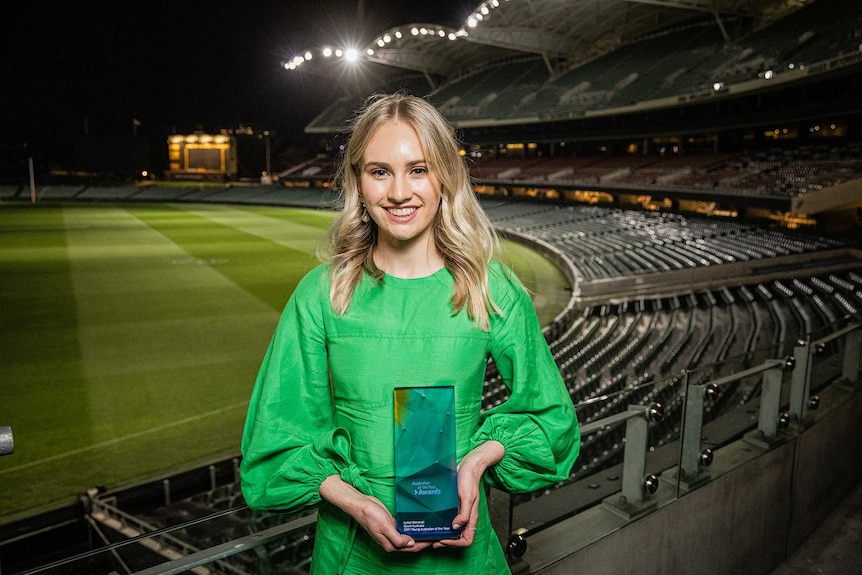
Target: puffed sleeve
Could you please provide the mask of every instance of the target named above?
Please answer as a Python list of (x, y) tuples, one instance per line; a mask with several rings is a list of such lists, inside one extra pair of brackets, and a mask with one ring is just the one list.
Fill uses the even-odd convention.
[(301, 280), (285, 307), (264, 357), (252, 392), (241, 444), (242, 459), (240, 469), (242, 494), (251, 508), (291, 510), (316, 504), (320, 501), (319, 486), (326, 477), (337, 473), (355, 485), (359, 476), (350, 459), (350, 439), (347, 431), (334, 425), (321, 297), (328, 297), (328, 286), (324, 285), (325, 267), (317, 267)]
[(482, 413), (478, 430), (472, 438), (472, 445), (476, 446), (488, 440), (498, 440), (505, 448), (504, 458), (489, 470), (489, 483), (512, 493), (533, 491), (568, 478), (580, 448), (579, 426), (573, 404), (545, 339), (529, 294), (510, 270), (502, 266), (496, 266), (491, 269), (492, 294), (502, 313), (492, 318), (491, 353), (500, 375), (510, 392), (510, 399)]

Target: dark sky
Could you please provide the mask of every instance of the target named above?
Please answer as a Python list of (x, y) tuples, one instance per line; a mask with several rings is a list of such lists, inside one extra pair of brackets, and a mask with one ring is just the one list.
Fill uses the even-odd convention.
[[(339, 93), (338, 86), (327, 86), (325, 81), (287, 73), (279, 64), (306, 48), (364, 34), (365, 41), (394, 26), (414, 22), (428, 22), (460, 27), (478, 0), (366, 0), (362, 2), (342, 0), (304, 0), (221, 2), (118, 2), (107, 4), (88, 2), (43, 2), (11, 2), (3, 8), (4, 29), (0, 40), (0, 139), (8, 141), (84, 131), (108, 135), (131, 133), (133, 119), (140, 120), (140, 134), (183, 133), (197, 128), (210, 131), (242, 124), (279, 131), (286, 140), (326, 106), (331, 95)], [(358, 14), (365, 13), (364, 28)]]

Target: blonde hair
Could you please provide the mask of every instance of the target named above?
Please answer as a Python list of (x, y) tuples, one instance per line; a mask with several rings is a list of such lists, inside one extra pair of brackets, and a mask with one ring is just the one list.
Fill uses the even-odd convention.
[(488, 285), (489, 263), (499, 250), (499, 241), (470, 184), (469, 177), (451, 126), (435, 107), (423, 99), (402, 93), (385, 95), (376, 94), (369, 97), (351, 125), (350, 139), (344, 152), (339, 171), (343, 209), (331, 227), (321, 254), (323, 259), (331, 263), (330, 301), (336, 313), (344, 314), (350, 305), (354, 290), (366, 272), (380, 282), (385, 274), (375, 266), (371, 256), (377, 237), (377, 228), (373, 220), (363, 221), (363, 207), (361, 203), (359, 177), (363, 155), (370, 140), (379, 127), (393, 121), (405, 122), (417, 132), (429, 170), (437, 175), (441, 184), (441, 204), (434, 221), (434, 242), (454, 280), (451, 302), (454, 314), (465, 307), (475, 326), (489, 331), (489, 314), (499, 312), (491, 297)]

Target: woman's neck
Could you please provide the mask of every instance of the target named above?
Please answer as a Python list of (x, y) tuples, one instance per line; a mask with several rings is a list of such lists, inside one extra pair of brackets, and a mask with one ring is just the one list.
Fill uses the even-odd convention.
[(440, 270), (445, 264), (443, 257), (432, 244), (428, 246), (415, 246), (405, 249), (386, 244), (379, 244), (373, 247), (372, 258), (376, 267), (389, 275), (400, 278), (407, 279), (426, 277)]

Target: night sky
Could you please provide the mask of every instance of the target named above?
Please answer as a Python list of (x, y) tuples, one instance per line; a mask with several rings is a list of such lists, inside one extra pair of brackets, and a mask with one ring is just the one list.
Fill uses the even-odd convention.
[[(327, 105), (331, 94), (339, 94), (338, 86), (282, 70), (279, 63), (307, 48), (351, 37), (363, 37), (362, 45), (393, 26), (415, 22), (428, 22), (460, 27), (478, 0), (383, 1), (301, 0), (270, 2), (248, 0), (241, 2), (118, 2), (106, 5), (87, 2), (13, 2), (3, 7), (4, 28), (0, 41), (0, 144), (80, 133), (119, 135), (137, 133), (160, 139), (165, 134), (245, 125), (278, 131), (283, 139), (299, 138), (303, 127)], [(141, 124), (133, 128), (135, 118)]]

